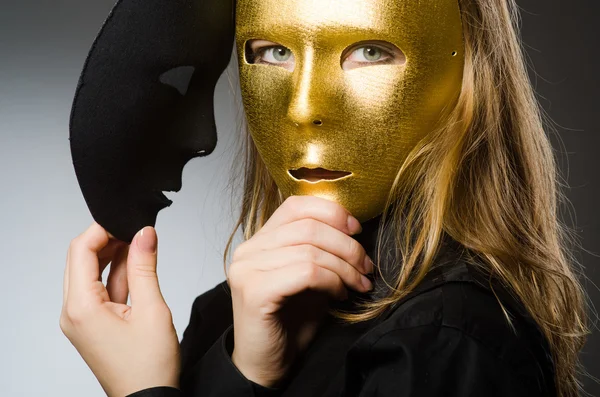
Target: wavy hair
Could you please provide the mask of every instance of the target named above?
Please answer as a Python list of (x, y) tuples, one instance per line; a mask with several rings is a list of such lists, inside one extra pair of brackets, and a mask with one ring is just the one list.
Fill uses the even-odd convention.
[[(574, 241), (572, 233), (559, 219), (559, 204), (564, 198), (551, 144), (544, 128), (544, 115), (537, 101), (528, 75), (519, 32), (520, 18), (515, 0), (459, 0), (465, 42), (465, 66), (461, 93), (438, 127), (419, 143), (400, 167), (382, 216), (382, 223), (391, 224), (398, 253), (391, 263), (399, 275), (389, 282), (392, 293), (373, 302), (363, 302), (358, 313), (334, 313), (347, 322), (365, 321), (383, 313), (417, 286), (431, 268), (445, 234), (458, 242), (493, 276), (501, 281), (520, 300), (547, 338), (555, 367), (555, 382), (559, 397), (577, 396), (580, 388), (577, 375), (579, 367), (578, 354), (588, 334), (584, 291), (574, 270), (575, 261), (570, 249)], [(235, 233), (241, 228), (245, 239), (252, 238), (282, 202), (282, 196), (261, 159), (243, 122), (243, 136), (241, 148), (243, 161), (237, 161), (237, 175), (242, 177), (241, 212), (224, 254), (225, 270)], [(383, 238), (380, 242), (375, 262), (381, 257)]]

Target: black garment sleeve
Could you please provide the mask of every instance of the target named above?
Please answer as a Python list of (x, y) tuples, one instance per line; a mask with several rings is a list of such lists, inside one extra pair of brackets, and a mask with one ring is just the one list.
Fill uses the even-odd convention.
[(231, 359), (231, 355), (233, 344), (233, 326), (230, 326), (197, 363), (191, 370), (193, 374), (191, 383), (186, 385), (181, 391), (170, 387), (158, 387), (142, 390), (125, 397), (219, 397), (223, 396), (238, 397), (277, 397), (281, 395), (281, 390), (264, 387), (249, 380), (239, 371)]
[(400, 395), (408, 397), (435, 396), (461, 397), (466, 396), (529, 397), (548, 396), (539, 377), (531, 373), (520, 374), (513, 372), (510, 366), (486, 347), (461, 330), (449, 327), (436, 325), (427, 325), (408, 329), (397, 329), (384, 334), (373, 342), (370, 348), (352, 352), (347, 363), (346, 381), (344, 397), (388, 397)]
[(182, 394), (180, 390), (172, 387), (154, 387), (142, 390), (141, 390), (132, 394), (127, 395), (126, 397), (182, 397)]
[(240, 397), (277, 397), (281, 395), (281, 390), (264, 387), (249, 380), (239, 371), (231, 359), (231, 355), (233, 348), (233, 326), (230, 326), (223, 334), (210, 348), (206, 353), (191, 369), (191, 380), (183, 389), (185, 397), (219, 397), (223, 396)]

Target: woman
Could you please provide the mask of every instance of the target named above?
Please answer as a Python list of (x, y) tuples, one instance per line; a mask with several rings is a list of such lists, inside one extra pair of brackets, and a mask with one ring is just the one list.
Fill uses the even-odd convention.
[[(237, 38), (242, 93), (250, 131), (246, 146), (245, 189), (239, 223), (247, 240), (234, 251), (227, 281), (197, 298), (179, 350), (169, 310), (160, 293), (156, 275), (156, 234), (152, 227), (143, 229), (128, 248), (117, 242), (97, 223), (71, 242), (67, 263), (61, 327), (111, 396), (248, 395), (358, 396), (429, 395), (577, 396), (577, 355), (586, 332), (582, 290), (569, 264), (561, 225), (557, 219), (556, 167), (527, 74), (516, 31), (517, 13), (513, 0), (365, 1), (308, 1), (243, 0), (238, 2)], [(107, 262), (113, 260), (106, 289), (98, 279)], [(131, 307), (125, 305), (131, 291)]]

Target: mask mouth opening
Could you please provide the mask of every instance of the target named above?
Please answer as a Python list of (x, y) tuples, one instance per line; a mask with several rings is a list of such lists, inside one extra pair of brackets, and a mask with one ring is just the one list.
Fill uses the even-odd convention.
[(288, 172), (291, 177), (299, 181), (302, 180), (314, 183), (322, 181), (334, 181), (349, 177), (353, 173), (345, 171), (339, 171), (329, 170), (322, 168), (309, 168), (304, 167), (294, 170), (289, 170)]

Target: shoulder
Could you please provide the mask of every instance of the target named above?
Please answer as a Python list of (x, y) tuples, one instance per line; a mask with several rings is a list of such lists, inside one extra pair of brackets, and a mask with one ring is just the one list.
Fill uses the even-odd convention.
[[(382, 328), (389, 329), (403, 329), (414, 328), (427, 325), (455, 329), (486, 344), (493, 345), (499, 337), (503, 340), (514, 340), (515, 331), (514, 327), (533, 325), (526, 317), (520, 304), (503, 289), (496, 284), (486, 283), (477, 271), (463, 262), (458, 262), (451, 265), (448, 271), (433, 273), (424, 280), (419, 287), (396, 305), (385, 320)], [(511, 318), (511, 323), (507, 321), (507, 316)], [(487, 337), (493, 335), (493, 339)]]
[(533, 320), (528, 316), (520, 303), (501, 285), (492, 281), (476, 269), (464, 262), (447, 263), (444, 268), (433, 271), (415, 291), (396, 305), (392, 312), (374, 328), (366, 340), (370, 352), (384, 352), (389, 356), (397, 355), (405, 364), (452, 373), (457, 369), (473, 374), (488, 384), (504, 382), (500, 387), (538, 392), (552, 390), (553, 374), (546, 341)]
[(223, 281), (211, 289), (196, 297), (191, 308), (193, 312), (201, 313), (216, 307), (231, 306), (231, 292), (226, 281)]
[(189, 323), (184, 331), (181, 346), (182, 361), (183, 367), (182, 371), (185, 372), (202, 356), (233, 322), (233, 316), (231, 300), (229, 289), (226, 282), (222, 282), (213, 288), (200, 295), (194, 300), (191, 311)]
[(211, 289), (196, 297), (192, 305), (189, 324), (184, 332), (184, 340), (189, 339), (188, 334), (192, 333), (196, 335), (207, 332), (211, 334), (218, 334), (232, 324), (233, 316), (231, 293), (226, 280)]
[(491, 287), (485, 287), (473, 280), (447, 280), (439, 284), (435, 284), (426, 290), (420, 291), (399, 304), (381, 325), (380, 332), (383, 334), (399, 330), (417, 329), (423, 327), (439, 328), (460, 338), (468, 338), (485, 348), (501, 360), (509, 359), (513, 356), (512, 352), (532, 341), (529, 337), (539, 336), (541, 342), (542, 336), (531, 319), (523, 315), (520, 307), (511, 299), (503, 300), (496, 295), (505, 294)]

